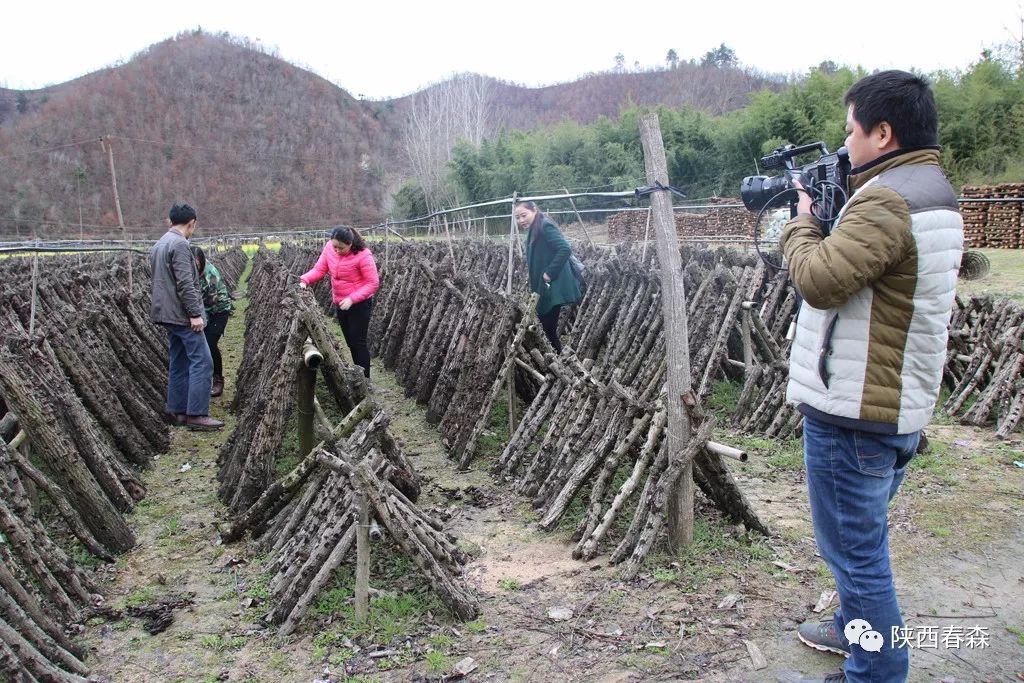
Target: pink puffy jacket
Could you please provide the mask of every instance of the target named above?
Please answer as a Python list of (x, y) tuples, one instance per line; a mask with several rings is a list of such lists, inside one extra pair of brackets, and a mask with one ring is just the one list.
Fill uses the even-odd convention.
[(332, 288), (333, 303), (339, 303), (348, 296), (354, 304), (367, 300), (376, 292), (379, 286), (379, 278), (375, 262), (369, 248), (364, 248), (357, 253), (350, 252), (344, 256), (337, 254), (329, 240), (325, 245), (316, 263), (311, 270), (301, 276), (301, 281), (307, 285), (311, 285), (319, 281), (325, 274), (330, 273)]

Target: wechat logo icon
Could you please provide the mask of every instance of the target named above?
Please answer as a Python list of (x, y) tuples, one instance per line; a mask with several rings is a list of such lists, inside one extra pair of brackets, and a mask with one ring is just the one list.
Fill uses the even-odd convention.
[(871, 625), (868, 621), (861, 619), (854, 619), (847, 623), (844, 629), (844, 634), (849, 644), (857, 644), (866, 651), (871, 652), (878, 652), (882, 649), (884, 642), (883, 636), (877, 631), (873, 630)]

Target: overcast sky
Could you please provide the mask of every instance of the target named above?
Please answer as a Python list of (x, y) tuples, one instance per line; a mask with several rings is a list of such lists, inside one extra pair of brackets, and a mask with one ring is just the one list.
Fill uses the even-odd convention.
[(157, 3), (108, 1), (65, 3), (31, 0), (6, 3), (0, 40), (0, 86), (25, 89), (60, 83), (112, 64), (177, 33), (195, 28), (247, 37), (277, 51), (282, 58), (317, 73), (355, 95), (377, 100), (407, 94), (456, 72), (471, 71), (532, 87), (573, 80), (583, 74), (612, 69), (616, 53), (624, 54), (626, 68), (662, 66), (670, 48), (683, 60), (696, 59), (723, 42), (734, 50), (742, 64), (767, 72), (801, 73), (825, 60), (868, 68), (916, 68), (926, 71), (963, 69), (978, 59), (981, 49), (1021, 37), (1021, 0), (849, 2), (682, 2), (622, 3), (522, 0), (510, 3), (418, 0), (309, 2), (305, 1), (171, 0)]

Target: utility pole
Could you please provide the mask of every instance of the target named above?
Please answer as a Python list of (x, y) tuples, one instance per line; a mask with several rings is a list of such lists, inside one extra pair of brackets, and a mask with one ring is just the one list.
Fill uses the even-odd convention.
[[(101, 139), (102, 144), (107, 153), (111, 177), (114, 201), (120, 229), (122, 241), (126, 239), (123, 215), (120, 203), (115, 169), (111, 136), (108, 135)], [(128, 288), (130, 294), (133, 286), (132, 279), (132, 252), (130, 251), (126, 254), (128, 270)]]
[[(686, 406), (694, 402), (688, 347), (688, 323), (685, 291), (678, 237), (676, 233), (663, 139), (657, 113), (648, 113), (640, 119), (639, 125), (648, 186), (665, 186), (665, 190), (655, 190), (650, 194), (651, 220), (654, 228), (660, 273), (667, 368), (667, 417), (666, 436), (669, 463), (678, 462), (691, 439), (691, 420)], [(694, 488), (692, 476), (692, 461), (683, 467), (679, 480), (669, 493), (667, 526), (670, 545), (677, 554), (693, 541), (693, 506)]]

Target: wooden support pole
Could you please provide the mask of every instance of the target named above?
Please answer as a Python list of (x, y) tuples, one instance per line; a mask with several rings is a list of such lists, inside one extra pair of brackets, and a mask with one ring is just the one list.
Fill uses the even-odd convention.
[(442, 216), (444, 225), (448, 248), (452, 263), (453, 272), (457, 275), (458, 274), (455, 268), (455, 260), (451, 234), (449, 228), (449, 224), (445, 215)]
[(38, 280), (38, 251), (33, 253), (33, 260), (31, 284), (31, 291), (30, 314), (29, 328), (28, 332), (30, 337), (34, 334), (34, 330), (37, 302)]
[(751, 317), (751, 309), (744, 307), (741, 313), (741, 335), (743, 351), (743, 362), (745, 374), (750, 372), (753, 368), (753, 355), (751, 335), (751, 328), (752, 324)]
[(369, 503), (366, 495), (360, 492), (356, 498), (359, 514), (356, 536), (357, 552), (355, 598), (355, 616), (357, 621), (362, 622), (367, 621), (369, 610), (369, 571), (370, 567), (369, 516)]
[(649, 207), (648, 210), (643, 244), (642, 246), (641, 263), (645, 263), (646, 259), (646, 254), (649, 238), (652, 207)]
[[(513, 249), (518, 237), (517, 226), (515, 218), (515, 209), (518, 198), (518, 192), (513, 192), (510, 213), (510, 236), (506, 295), (511, 298), (512, 294), (513, 260)], [(513, 435), (516, 430), (515, 405), (515, 372), (513, 367), (508, 374), (507, 381), (507, 410), (509, 426), (509, 436)]]
[[(570, 204), (583, 231), (587, 239), (588, 243), (592, 246), (593, 242), (588, 232), (581, 216), (571, 196), (569, 199)], [(568, 188), (563, 187), (563, 191), (568, 195), (570, 194)]]
[(305, 454), (310, 452), (316, 443), (314, 430), (315, 406), (315, 390), (317, 367), (322, 357), (308, 338), (303, 348), (304, 361), (297, 369), (296, 395), (297, 427), (300, 453)]
[[(667, 366), (667, 421), (666, 432), (668, 459), (672, 463), (682, 458), (691, 438), (691, 425), (689, 415), (683, 403), (685, 397), (692, 398), (692, 383), (689, 354), (685, 288), (678, 239), (675, 227), (670, 191), (666, 190), (652, 192), (650, 196), (651, 216), (655, 234), (657, 255), (659, 259)], [(668, 535), (673, 551), (677, 553), (691, 543), (693, 538), (693, 504), (694, 490), (691, 461), (685, 463), (678, 481), (668, 498)], [(669, 186), (666, 156), (657, 113), (650, 113), (641, 117), (639, 124), (648, 186)]]

